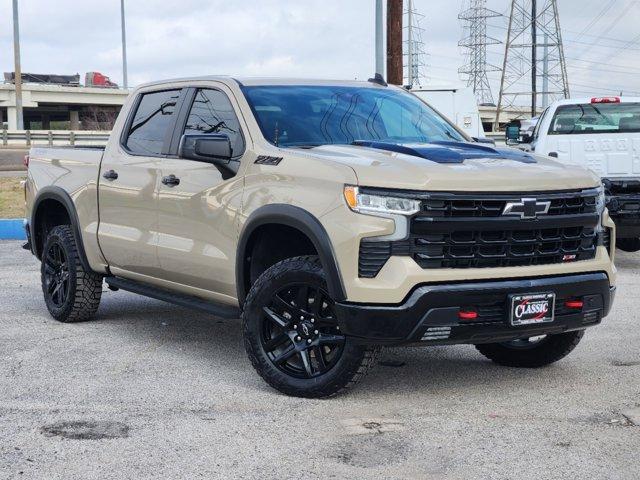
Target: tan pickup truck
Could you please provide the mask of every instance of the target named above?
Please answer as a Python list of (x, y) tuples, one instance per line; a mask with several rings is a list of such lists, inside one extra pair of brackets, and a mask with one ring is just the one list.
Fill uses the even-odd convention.
[(561, 359), (577, 345), (587, 327), (599, 324), (611, 309), (616, 273), (612, 260), (616, 230), (605, 209), (600, 179), (585, 169), (512, 149), (503, 149), (468, 137), (415, 95), (377, 79), (366, 82), (205, 77), (146, 84), (134, 90), (123, 108), (106, 148), (33, 148), (30, 153), (26, 190), (28, 247), (42, 263), (42, 286), (49, 313), (63, 323), (90, 319), (98, 310), (103, 281), (113, 290), (121, 289), (207, 311), (219, 317), (242, 318), (246, 350), (257, 372), (273, 387), (292, 396), (319, 397), (333, 395), (356, 382), (373, 363), (381, 345), (473, 344), (485, 356), (502, 365), (537, 368)]

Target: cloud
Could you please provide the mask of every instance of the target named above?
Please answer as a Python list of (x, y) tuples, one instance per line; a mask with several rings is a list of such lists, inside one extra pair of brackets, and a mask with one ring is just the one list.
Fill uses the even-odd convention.
[[(166, 78), (213, 74), (286, 76), (369, 79), (374, 69), (374, 0), (222, 0), (196, 1), (126, 0), (129, 80), (131, 84)], [(120, 5), (118, 1), (29, 0), (20, 2), (22, 59), (24, 71), (40, 73), (83, 73), (87, 71), (100, 71), (121, 83)], [(632, 74), (635, 68), (640, 73), (638, 43), (625, 50), (620, 50), (624, 43), (609, 38), (630, 40), (637, 36), (636, 19), (640, 13), (640, 5), (632, 6), (628, 14), (602, 39), (597, 38), (617, 17), (614, 11), (604, 16), (587, 31), (581, 32), (604, 7), (599, 0), (562, 0), (559, 5), (572, 87), (578, 93), (605, 93), (613, 89), (640, 90), (640, 75)], [(430, 78), (459, 82), (458, 69), (463, 63), (462, 51), (457, 45), (461, 33), (458, 17), (462, 0), (414, 0), (415, 5), (425, 17), (423, 23)], [(0, 70), (12, 71), (11, 2), (0, 2)], [(502, 39), (506, 32), (505, 19), (493, 19), (488, 34)], [(492, 46), (489, 53), (489, 62), (501, 66), (502, 46)], [(508, 0), (488, 0), (488, 7), (506, 13)], [(603, 72), (607, 63), (619, 65), (610, 76)], [(499, 74), (494, 72), (491, 76), (495, 97)]]

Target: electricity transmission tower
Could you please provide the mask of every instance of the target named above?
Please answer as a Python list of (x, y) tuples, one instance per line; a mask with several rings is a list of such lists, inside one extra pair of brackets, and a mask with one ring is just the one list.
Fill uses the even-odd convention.
[(424, 30), (421, 26), (421, 22), (424, 16), (417, 11), (412, 0), (406, 0), (404, 13), (406, 20), (406, 25), (404, 29), (404, 72), (405, 85), (412, 87), (416, 85), (420, 86), (426, 79), (425, 69), (427, 68), (425, 46), (423, 40), (423, 34)]
[(495, 125), (497, 131), (500, 112), (514, 106), (522, 106), (524, 101), (530, 103), (532, 117), (536, 116), (540, 105), (544, 107), (554, 100), (561, 98), (568, 98), (570, 94), (557, 5), (557, 0), (512, 0), (511, 4), (508, 29)]
[(499, 67), (494, 66), (487, 63), (487, 46), (502, 43), (497, 39), (487, 36), (487, 19), (501, 17), (500, 13), (486, 8), (486, 0), (465, 0), (462, 10), (458, 17), (463, 27), (463, 36), (458, 45), (464, 49), (466, 64), (460, 68), (459, 72), (467, 82), (467, 86), (472, 87), (479, 104), (493, 104), (493, 97), (487, 73), (500, 71)]

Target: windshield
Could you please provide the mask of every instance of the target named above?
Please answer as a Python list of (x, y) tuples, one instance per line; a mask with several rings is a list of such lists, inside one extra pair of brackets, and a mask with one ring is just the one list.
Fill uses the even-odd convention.
[(360, 140), (386, 141), (396, 143), (407, 143), (443, 141), (466, 141), (467, 139), (433, 109), (411, 94), (392, 89), (344, 86), (243, 86), (243, 91), (255, 115), (264, 136), (269, 142), (282, 147), (310, 147), (328, 144), (348, 144)]
[(567, 105), (558, 107), (550, 127), (549, 134), (554, 135), (610, 133), (621, 133), (640, 132), (640, 103), (608, 103), (592, 104), (587, 104)]

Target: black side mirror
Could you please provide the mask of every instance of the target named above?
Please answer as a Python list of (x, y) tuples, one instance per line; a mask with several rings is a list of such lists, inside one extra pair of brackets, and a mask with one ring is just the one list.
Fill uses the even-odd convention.
[(228, 164), (233, 154), (230, 138), (225, 134), (186, 134), (181, 137), (178, 152), (179, 157), (187, 159), (196, 160), (217, 164)]
[(507, 145), (514, 145), (520, 143), (520, 130), (519, 126), (507, 126), (506, 129), (505, 136)]

